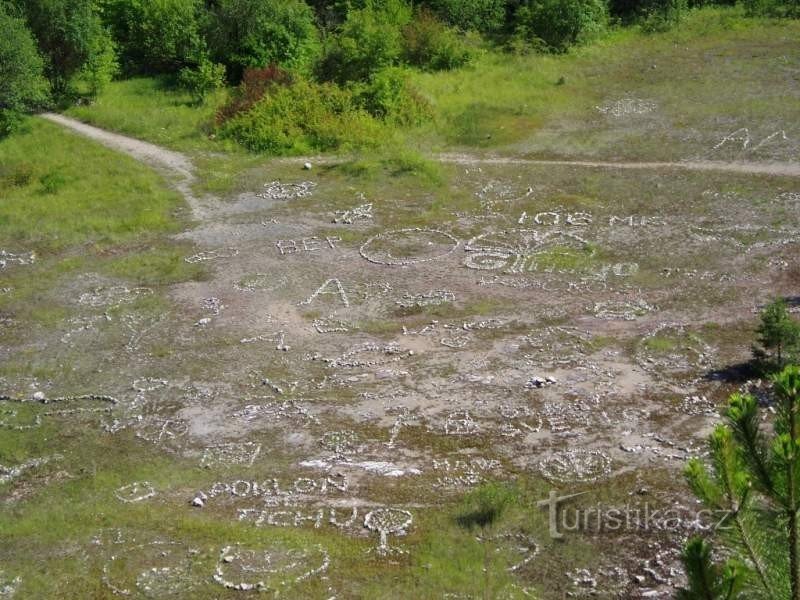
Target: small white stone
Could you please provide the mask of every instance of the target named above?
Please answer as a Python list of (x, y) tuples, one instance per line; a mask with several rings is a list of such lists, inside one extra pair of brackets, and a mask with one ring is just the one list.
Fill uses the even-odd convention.
[(33, 399), (37, 401), (42, 401), (46, 398), (44, 393), (40, 391), (38, 391), (33, 394)]
[(200, 507), (201, 509), (204, 505), (204, 500), (199, 497), (195, 497), (191, 502), (191, 505), (195, 507)]
[(309, 162), (305, 162), (303, 165), (303, 169), (306, 170), (311, 170), (312, 168), (312, 164)]

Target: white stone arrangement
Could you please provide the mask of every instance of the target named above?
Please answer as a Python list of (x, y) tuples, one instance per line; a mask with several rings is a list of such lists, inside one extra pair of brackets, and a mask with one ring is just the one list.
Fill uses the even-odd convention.
[(214, 581), (225, 588), (242, 591), (271, 591), (277, 593), (290, 586), (325, 572), (330, 564), (330, 558), (327, 552), (320, 546), (302, 549), (285, 548), (277, 544), (272, 547), (256, 550), (234, 545), (222, 547), (213, 576)]
[(413, 351), (405, 351), (395, 344), (383, 345), (371, 343), (364, 343), (333, 359), (324, 359), (331, 368), (361, 368), (377, 366), (398, 361), (403, 357), (412, 355)]
[(4, 269), (10, 265), (29, 265), (34, 263), (36, 259), (36, 256), (34, 252), (22, 253), (12, 253), (8, 251), (0, 249), (0, 269)]
[(279, 181), (273, 181), (264, 184), (264, 190), (256, 195), (258, 197), (271, 200), (291, 200), (311, 196), (317, 184), (311, 181), (304, 181), (296, 183), (282, 183)]
[(407, 293), (394, 303), (402, 308), (408, 308), (432, 306), (436, 306), (455, 301), (455, 294), (448, 290), (431, 290), (427, 292), (416, 294)]
[(15, 595), (22, 580), (20, 577), (9, 578), (0, 570), (0, 598), (11, 598)]
[(353, 323), (339, 319), (332, 315), (327, 317), (316, 319), (311, 323), (317, 332), (322, 334), (331, 333), (346, 333), (353, 329), (358, 328)]
[[(440, 230), (427, 228), (407, 228), (380, 233), (371, 237), (360, 247), (359, 252), (364, 259), (375, 264), (391, 266), (404, 266), (441, 259), (453, 253), (459, 245), (459, 240), (451, 234)], [(429, 252), (421, 252), (415, 255), (401, 256), (397, 257), (393, 255), (392, 250), (381, 247), (403, 244), (412, 242), (414, 246), (429, 249)]]
[(214, 466), (229, 466), (233, 465), (242, 466), (252, 466), (260, 454), (262, 446), (258, 443), (254, 442), (230, 442), (207, 447), (203, 451), (201, 459), (201, 467), (210, 468)]
[(114, 495), (119, 501), (126, 503), (134, 503), (143, 501), (153, 497), (157, 494), (153, 485), (147, 481), (138, 481), (121, 487), (114, 491)]
[(632, 321), (651, 312), (657, 311), (657, 307), (651, 305), (642, 299), (638, 299), (631, 301), (615, 301), (611, 300), (595, 303), (592, 309), (593, 314), (597, 317), (606, 320), (619, 320)]
[(373, 217), (373, 203), (365, 203), (347, 210), (340, 211), (336, 211), (333, 222), (339, 224), (353, 224), (358, 221), (372, 221)]
[[(715, 351), (710, 345), (696, 335), (690, 332), (684, 323), (666, 322), (660, 324), (643, 337), (637, 345), (635, 360), (644, 370), (658, 375), (679, 372), (684, 372), (708, 368), (712, 365)], [(648, 347), (648, 341), (659, 336), (673, 336), (682, 341), (673, 349), (665, 351), (654, 350)]]
[(0, 484), (4, 484), (14, 480), (27, 471), (32, 469), (37, 468), (50, 462), (64, 457), (56, 454), (49, 457), (30, 459), (19, 464), (13, 467), (9, 466), (0, 465)]
[(299, 421), (303, 424), (319, 424), (319, 419), (309, 411), (309, 409), (299, 404), (294, 399), (289, 399), (281, 401), (274, 401), (263, 404), (250, 404), (239, 410), (233, 413), (233, 417), (242, 419), (249, 422), (265, 420), (272, 423), (276, 423), (285, 420), (290, 420)]
[(646, 114), (657, 110), (657, 105), (654, 101), (642, 99), (626, 97), (600, 106), (596, 106), (596, 110), (602, 114), (618, 117), (625, 117), (623, 116)]
[(379, 508), (368, 513), (365, 517), (364, 526), (371, 530), (379, 532), (379, 544), (373, 551), (380, 556), (385, 556), (391, 554), (406, 553), (406, 551), (396, 547), (392, 547), (388, 545), (388, 538), (389, 534), (401, 536), (406, 534), (406, 529), (413, 523), (413, 515), (409, 511), (393, 508)]
[(321, 296), (328, 296), (332, 295), (337, 297), (344, 307), (349, 307), (350, 303), (346, 292), (343, 285), (340, 280), (336, 278), (332, 278), (327, 280), (315, 291), (306, 299), (297, 304), (301, 306), (306, 306), (310, 305)]
[(276, 344), (274, 349), (286, 352), (292, 348), (285, 343), (285, 332), (281, 331), (273, 332), (261, 334), (255, 336), (243, 338), (240, 341), (241, 344), (249, 344), (261, 342), (271, 342)]
[(143, 287), (139, 287), (129, 288), (125, 286), (109, 286), (107, 287), (97, 287), (88, 292), (82, 293), (77, 300), (79, 304), (97, 308), (100, 307), (113, 307), (125, 304), (130, 304), (143, 297), (151, 296), (154, 292), (151, 288)]
[(541, 474), (551, 482), (562, 483), (580, 483), (593, 482), (605, 478), (611, 474), (611, 457), (606, 453), (600, 450), (570, 449), (554, 453), (538, 461), (538, 467)]
[(239, 252), (238, 248), (232, 247), (227, 248), (222, 248), (200, 252), (184, 259), (188, 263), (193, 264), (210, 261), (227, 258), (231, 258), (237, 256)]
[[(12, 398), (8, 396), (0, 396), (0, 403), (8, 403), (11, 407), (15, 404), (53, 405), (53, 408), (41, 409), (32, 417), (32, 421), (25, 423), (19, 423), (19, 411), (14, 408), (0, 408), (0, 428), (22, 431), (35, 428), (41, 425), (43, 416), (63, 416), (82, 413), (110, 413), (118, 403), (117, 399), (110, 396), (94, 394), (49, 398), (42, 392), (35, 392), (31, 399), (23, 398)], [(79, 407), (71, 408), (60, 408), (60, 406), (80, 402), (99, 403), (96, 408)]]

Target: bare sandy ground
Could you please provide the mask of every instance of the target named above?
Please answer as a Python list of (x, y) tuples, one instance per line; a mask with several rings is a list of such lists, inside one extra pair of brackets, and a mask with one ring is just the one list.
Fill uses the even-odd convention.
[[(380, 195), (344, 186), (318, 169), (305, 194), (292, 194), (299, 183), (271, 182), (228, 198), (196, 197), (197, 173), (189, 156), (53, 114), (42, 117), (155, 168), (185, 196), (197, 221), (177, 236), (198, 252), (184, 261), (207, 263), (207, 278), (168, 285), (169, 308), (121, 307), (111, 320), (99, 310), (108, 292), (135, 300), (134, 291), (98, 275), (84, 274), (52, 294), (76, 299), (67, 308), (78, 317), (47, 333), (55, 348), (85, 349), (104, 390), (120, 390), (134, 444), (148, 442), (192, 460), (219, 452), (219, 464), (208, 464), (205, 489), (234, 483), (235, 473), (308, 483), (335, 472), (352, 486), (338, 495), (291, 496), (300, 525), (310, 528), (312, 512), (400, 505), (421, 514), (442, 498), (453, 498), (487, 478), (507, 480), (529, 472), (551, 483), (612, 492), (612, 500), (632, 498), (682, 510), (682, 527), (657, 538), (646, 530), (598, 541), (597, 566), (612, 565), (627, 577), (616, 597), (667, 597), (680, 583), (679, 558), (684, 536), (696, 523), (679, 470), (688, 457), (702, 455), (704, 438), (719, 419), (719, 404), (742, 382), (724, 369), (749, 357), (749, 326), (768, 293), (795, 295), (800, 233), (798, 185), (779, 178), (800, 176), (800, 163), (739, 161), (621, 162), (550, 160), (459, 154), (431, 156), (444, 163), (464, 166), (451, 182), (459, 193), (478, 200), (439, 226), (396, 228), (410, 210), (425, 210), (433, 200), (391, 189)], [(534, 263), (550, 239), (552, 248), (595, 247), (586, 263)], [(233, 519), (252, 508), (253, 497), (213, 498), (209, 507)], [(374, 198), (376, 213), (363, 222), (336, 221), (337, 208), (359, 209)], [(303, 164), (336, 164), (337, 156), (264, 160), (269, 168)], [(176, 482), (169, 499), (187, 507), (196, 491)], [(549, 587), (583, 591), (570, 562), (570, 572)], [(596, 194), (574, 176), (582, 169), (599, 169)], [(260, 526), (283, 511), (275, 506), (258, 513)], [(597, 591), (617, 588), (596, 569)], [(363, 537), (363, 517), (343, 535)], [(125, 342), (124, 365), (108, 357)], [(547, 563), (539, 575), (553, 577), (555, 563)], [(648, 184), (663, 189), (641, 197)], [(259, 448), (244, 465), (245, 449)], [(553, 259), (573, 256), (554, 249)], [(170, 347), (163, 357), (149, 350)]]
[(788, 162), (753, 162), (693, 161), (689, 160), (678, 162), (618, 162), (596, 161), (542, 160), (507, 157), (479, 157), (463, 154), (441, 154), (436, 157), (440, 162), (462, 164), (506, 164), (567, 166), (610, 169), (675, 169), (693, 171), (712, 171), (742, 174), (793, 177), (800, 177), (800, 164)]

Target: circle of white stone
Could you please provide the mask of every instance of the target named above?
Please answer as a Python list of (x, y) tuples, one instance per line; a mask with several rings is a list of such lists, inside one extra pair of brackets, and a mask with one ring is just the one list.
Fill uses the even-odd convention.
[[(394, 266), (402, 266), (441, 259), (455, 251), (460, 242), (456, 237), (444, 231), (426, 228), (407, 228), (380, 233), (371, 237), (360, 247), (359, 252), (364, 259), (375, 264)], [(446, 241), (441, 245), (450, 246), (445, 251), (426, 256), (394, 257), (388, 249), (384, 251), (369, 249), (372, 244), (380, 240), (397, 241), (401, 238), (411, 234), (419, 234), (443, 237)], [(435, 242), (429, 240), (428, 245), (433, 245)]]

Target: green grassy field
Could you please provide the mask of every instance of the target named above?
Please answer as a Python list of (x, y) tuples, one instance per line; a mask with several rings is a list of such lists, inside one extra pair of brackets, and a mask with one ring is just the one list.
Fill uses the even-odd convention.
[(11, 292), (0, 296), (1, 310), (36, 315), (39, 320), (46, 319), (48, 311), (34, 304), (58, 280), (88, 269), (135, 284), (168, 284), (201, 276), (203, 270), (182, 261), (188, 245), (169, 240), (169, 236), (183, 230), (188, 220), (188, 211), (183, 200), (159, 175), (137, 162), (38, 119), (30, 119), (22, 132), (0, 141), (0, 240), (0, 248), (9, 252), (36, 254), (35, 262), (27, 273), (11, 270), (0, 272), (0, 287), (11, 287)]
[(178, 150), (199, 152), (213, 150), (223, 150), (227, 147), (208, 138), (213, 131), (213, 120), (216, 109), (226, 100), (227, 92), (223, 90), (198, 107), (188, 94), (175, 88), (174, 82), (167, 78), (147, 78), (143, 77), (114, 82), (89, 106), (84, 105), (71, 107), (66, 114), (96, 125)]
[[(698, 128), (719, 127), (715, 120), (728, 113), (745, 116), (754, 124), (768, 121), (797, 122), (799, 103), (781, 93), (782, 78), (800, 62), (795, 41), (800, 33), (800, 23), (789, 21), (761, 22), (745, 19), (738, 10), (705, 9), (692, 12), (678, 30), (651, 35), (630, 28), (613, 31), (602, 39), (562, 56), (512, 56), (489, 53), (465, 70), (417, 76), (417, 84), (436, 109), (436, 121), (423, 142), (435, 148), (477, 148), (542, 157), (553, 157), (656, 160), (681, 158), (688, 145), (679, 136), (697, 134)], [(659, 123), (638, 124), (634, 116), (622, 124), (599, 117), (596, 106), (625, 97), (658, 101)]]
[[(717, 138), (699, 139), (698, 131), (713, 131), (722, 137), (739, 127), (730, 127), (720, 115), (737, 113), (751, 129), (768, 128), (770, 122), (796, 122), (800, 115), (797, 101), (780, 92), (782, 79), (795, 70), (800, 62), (795, 41), (800, 34), (798, 22), (745, 19), (739, 9), (709, 8), (690, 12), (679, 30), (652, 34), (632, 28), (614, 30), (587, 46), (576, 48), (566, 55), (512, 55), (486, 50), (468, 67), (450, 72), (416, 73), (411, 80), (433, 107), (433, 120), (428, 124), (395, 132), (399, 140), (386, 153), (476, 150), (544, 157), (657, 160), (679, 159), (706, 151)], [(112, 83), (93, 105), (69, 108), (67, 114), (100, 126), (173, 148), (200, 154), (207, 152), (238, 153), (233, 145), (213, 138), (213, 114), (226, 95), (222, 92), (199, 107), (192, 105), (188, 96), (162, 80), (142, 78)], [(658, 99), (658, 120), (645, 123), (634, 118), (618, 120), (603, 118), (595, 108), (621, 98)]]

